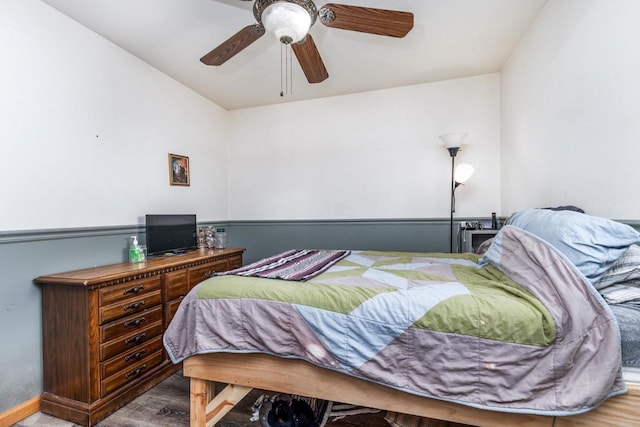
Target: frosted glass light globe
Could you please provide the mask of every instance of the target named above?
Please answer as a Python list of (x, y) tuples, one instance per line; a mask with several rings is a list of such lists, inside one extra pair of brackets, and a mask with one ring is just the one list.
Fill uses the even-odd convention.
[(472, 165), (464, 163), (465, 164), (460, 164), (455, 168), (455, 172), (454, 177), (456, 183), (464, 184), (474, 173), (475, 169)]
[(438, 136), (444, 143), (446, 148), (459, 148), (468, 134), (467, 132), (453, 132), (449, 133)]
[(278, 2), (267, 7), (263, 12), (261, 18), (263, 25), (267, 31), (273, 34), (281, 42), (286, 44), (295, 43), (303, 39), (307, 34), (310, 28), (312, 21), (311, 17), (307, 11), (302, 7), (294, 3)]

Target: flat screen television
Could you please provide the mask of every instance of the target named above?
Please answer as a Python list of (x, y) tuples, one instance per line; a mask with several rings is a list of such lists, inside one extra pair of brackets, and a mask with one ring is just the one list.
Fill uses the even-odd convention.
[(147, 214), (145, 225), (147, 251), (149, 256), (156, 256), (182, 253), (197, 248), (197, 232), (196, 215), (186, 214)]

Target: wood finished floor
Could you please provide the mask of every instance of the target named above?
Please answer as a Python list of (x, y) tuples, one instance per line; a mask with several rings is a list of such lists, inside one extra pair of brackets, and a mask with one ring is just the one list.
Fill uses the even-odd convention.
[[(178, 372), (149, 391), (97, 424), (98, 427), (189, 427), (189, 379)], [(261, 424), (257, 421), (250, 421), (252, 413), (251, 406), (263, 393), (269, 393), (259, 390), (253, 390), (248, 396), (217, 424), (218, 427), (257, 427)], [(345, 417), (341, 420), (328, 422), (326, 427), (390, 427), (384, 418), (386, 412), (382, 411), (374, 414), (364, 414)], [(76, 424), (38, 412), (16, 424), (12, 427), (76, 427)]]

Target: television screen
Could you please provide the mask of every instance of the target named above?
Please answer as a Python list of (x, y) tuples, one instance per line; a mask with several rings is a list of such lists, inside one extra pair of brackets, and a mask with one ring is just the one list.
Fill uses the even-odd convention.
[(182, 214), (175, 214), (171, 215), (163, 214), (147, 214), (145, 227), (146, 231), (146, 239), (147, 251), (150, 256), (155, 256), (167, 254), (174, 254), (197, 248), (197, 234), (196, 215)]

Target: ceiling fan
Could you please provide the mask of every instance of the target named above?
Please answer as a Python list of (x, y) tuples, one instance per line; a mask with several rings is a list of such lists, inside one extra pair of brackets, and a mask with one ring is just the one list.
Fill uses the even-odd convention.
[(257, 24), (248, 25), (199, 60), (204, 64), (217, 66), (221, 65), (240, 52), (268, 32), (272, 33), (283, 45), (290, 45), (309, 83), (319, 83), (328, 78), (328, 73), (313, 38), (308, 32), (318, 18), (324, 26), (366, 33), (400, 38), (405, 36), (413, 27), (413, 13), (407, 12), (330, 3), (327, 3), (318, 10), (312, 0), (254, 0), (253, 11)]

